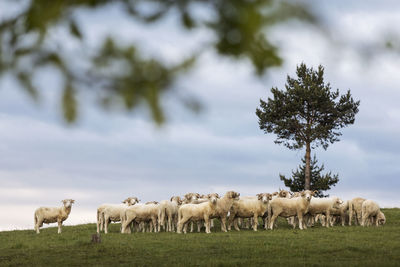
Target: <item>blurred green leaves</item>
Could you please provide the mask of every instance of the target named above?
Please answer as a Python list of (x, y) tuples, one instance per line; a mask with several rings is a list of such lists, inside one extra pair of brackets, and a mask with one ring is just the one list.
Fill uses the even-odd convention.
[[(78, 11), (84, 9), (89, 13), (108, 5), (120, 5), (132, 19), (132, 23), (150, 24), (161, 20), (167, 16), (176, 16), (176, 27), (182, 26), (188, 30), (203, 28), (213, 32), (215, 37), (204, 49), (216, 49), (219, 55), (251, 61), (257, 75), (263, 75), (269, 68), (283, 64), (278, 49), (268, 38), (268, 28), (293, 18), (314, 23), (314, 19), (305, 6), (283, 1), (261, 0), (118, 0), (111, 1), (100, 0), (32, 0), (21, 12), (6, 18), (0, 18), (0, 76), (5, 73), (13, 74), (32, 98), (38, 100), (40, 88), (35, 88), (33, 81), (39, 69), (53, 66), (63, 77), (61, 105), (66, 122), (74, 122), (78, 116), (79, 105), (83, 105), (85, 100), (80, 97), (80, 92), (89, 91), (97, 98), (103, 107), (121, 106), (128, 110), (132, 110), (144, 104), (150, 111), (153, 120), (159, 124), (165, 121), (165, 114), (162, 103), (163, 95), (167, 92), (175, 93), (175, 83), (183, 73), (192, 68), (200, 53), (194, 53), (174, 64), (163, 62), (159, 59), (143, 55), (134, 43), (122, 45), (111, 33), (106, 40), (99, 40), (98, 51), (87, 51), (85, 44), (86, 36), (75, 16)], [(85, 57), (79, 59), (86, 64), (77, 64), (58, 45), (53, 38), (54, 32), (64, 28), (71, 39), (77, 40)], [(184, 105), (198, 111), (199, 105), (195, 100), (181, 99)], [(208, 11), (209, 16), (200, 16), (195, 12), (198, 7)]]

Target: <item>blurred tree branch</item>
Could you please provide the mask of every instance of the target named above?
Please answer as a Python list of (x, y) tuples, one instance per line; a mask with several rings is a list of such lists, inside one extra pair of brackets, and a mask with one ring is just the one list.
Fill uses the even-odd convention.
[[(263, 75), (268, 68), (281, 65), (282, 61), (277, 47), (267, 38), (267, 29), (290, 19), (298, 19), (313, 23), (315, 19), (305, 6), (284, 1), (262, 0), (140, 0), (116, 0), (112, 1), (100, 0), (32, 0), (20, 13), (4, 18), (0, 18), (0, 77), (7, 72), (18, 79), (22, 87), (36, 100), (40, 98), (40, 91), (32, 82), (38, 70), (48, 66), (53, 66), (62, 74), (64, 91), (61, 101), (64, 117), (69, 122), (74, 122), (78, 114), (78, 106), (83, 104), (76, 95), (81, 91), (90, 88), (101, 92), (98, 96), (101, 103), (105, 106), (112, 104), (121, 104), (128, 110), (135, 109), (139, 103), (145, 103), (151, 112), (153, 120), (157, 123), (162, 123), (165, 118), (160, 99), (164, 92), (173, 90), (175, 82), (181, 74), (190, 69), (199, 55), (195, 53), (174, 65), (168, 64), (157, 59), (143, 56), (137, 48), (137, 44), (122, 45), (110, 35), (106, 40), (99, 40), (100, 48), (96, 51), (86, 51), (85, 58), (79, 59), (85, 62), (78, 67), (60, 48), (50, 33), (56, 29), (67, 29), (70, 38), (76, 39), (80, 45), (81, 51), (87, 49), (84, 44), (86, 36), (75, 19), (74, 13), (84, 8), (90, 12), (108, 5), (120, 5), (132, 19), (132, 23), (143, 23), (148, 24), (158, 21), (171, 14), (171, 10), (177, 12), (180, 25), (189, 30), (204, 28), (214, 33), (216, 39), (204, 49), (215, 49), (219, 55), (240, 59), (244, 58), (251, 61), (257, 75)], [(195, 5), (208, 9), (212, 16), (203, 18), (195, 14)]]

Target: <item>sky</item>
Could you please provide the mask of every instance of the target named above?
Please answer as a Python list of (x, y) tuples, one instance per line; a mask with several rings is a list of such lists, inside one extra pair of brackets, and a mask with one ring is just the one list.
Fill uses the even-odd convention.
[[(400, 25), (400, 3), (396, 1), (318, 1), (313, 6), (315, 12), (323, 18), (323, 24), (330, 30), (326, 33), (315, 27), (293, 22), (277, 26), (268, 33), (272, 40), (279, 45), (281, 55), (284, 60), (282, 67), (272, 69), (262, 78), (256, 77), (251, 64), (246, 61), (235, 61), (221, 57), (211, 50), (204, 52), (193, 69), (178, 81), (176, 86), (181, 94), (188, 94), (197, 98), (205, 108), (199, 114), (191, 112), (182, 106), (177, 99), (169, 95), (163, 99), (168, 121), (161, 127), (156, 127), (145, 110), (130, 112), (105, 112), (89, 101), (81, 107), (77, 124), (69, 125), (63, 121), (59, 103), (60, 94), (59, 77), (51, 70), (42, 71), (35, 82), (41, 87), (42, 98), (39, 104), (35, 104), (10, 76), (0, 78), (0, 207), (1, 213), (0, 230), (33, 229), (33, 212), (39, 206), (59, 206), (65, 197), (77, 200), (65, 225), (95, 222), (96, 207), (104, 203), (118, 203), (129, 196), (137, 196), (143, 201), (168, 199), (174, 195), (183, 195), (188, 192), (210, 193), (215, 192), (222, 194), (231, 189), (246, 195), (276, 191), (285, 186), (279, 179), (279, 174), (289, 175), (299, 165), (304, 154), (303, 150), (293, 151), (274, 143), (275, 135), (261, 132), (255, 112), (260, 99), (269, 98), (271, 87), (284, 88), (287, 75), (294, 76), (297, 65), (302, 62), (315, 68), (321, 63), (325, 68), (325, 80), (343, 93), (350, 89), (354, 98), (362, 102), (354, 124), (342, 130), (341, 141), (331, 145), (326, 151), (320, 148), (314, 150), (320, 163), (324, 164), (327, 171), (339, 174), (340, 181), (329, 193), (345, 200), (360, 196), (377, 201), (383, 207), (400, 207), (398, 192), (400, 185), (400, 104), (400, 52), (375, 49), (387, 35), (400, 36), (399, 28), (393, 25)], [(83, 11), (77, 15), (90, 41), (94, 43), (111, 32), (123, 42), (140, 41), (144, 52), (172, 62), (189, 54), (213, 38), (208, 31), (200, 30), (188, 33), (177, 27), (172, 17), (149, 28), (132, 22), (122, 15), (118, 8), (99, 10), (89, 15)], [(0, 7), (0, 19), (11, 8), (3, 3)], [(73, 51), (74, 43), (65, 42)]]

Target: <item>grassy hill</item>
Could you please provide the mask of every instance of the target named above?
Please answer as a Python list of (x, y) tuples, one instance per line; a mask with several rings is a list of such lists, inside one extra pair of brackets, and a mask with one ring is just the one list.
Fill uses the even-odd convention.
[(212, 234), (198, 233), (183, 234), (169, 233), (134, 233), (130, 235), (119, 234), (119, 224), (112, 224), (111, 233), (101, 236), (102, 240), (100, 244), (91, 243), (91, 236), (96, 230), (95, 224), (91, 224), (63, 227), (63, 233), (58, 236), (56, 227), (43, 229), (38, 236), (33, 230), (25, 230), (0, 232), (0, 266), (45, 266), (110, 266), (114, 265), (131, 266), (153, 265), (157, 266), (220, 265), (245, 265), (252, 266), (256, 265), (315, 266), (400, 266), (400, 209), (383, 209), (387, 219), (386, 226), (365, 228), (358, 226), (337, 226), (328, 229), (318, 226), (303, 231), (291, 229), (284, 221), (280, 220), (278, 229), (271, 231), (260, 230), (256, 233), (251, 230), (233, 231), (226, 233), (220, 232), (218, 228), (214, 228)]

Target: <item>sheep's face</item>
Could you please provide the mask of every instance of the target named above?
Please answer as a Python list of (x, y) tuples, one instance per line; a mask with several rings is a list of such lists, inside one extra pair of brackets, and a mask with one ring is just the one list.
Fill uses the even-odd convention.
[(334, 199), (333, 208), (338, 209), (340, 208), (341, 204), (343, 204), (343, 202), (340, 198), (336, 197)]
[(240, 195), (241, 194), (234, 191), (229, 191), (226, 193), (228, 196), (228, 198), (236, 200), (239, 200)]
[(185, 195), (185, 198), (190, 202), (192, 202), (198, 200), (200, 198), (200, 194), (196, 193), (189, 193)]
[(179, 196), (174, 196), (173, 197), (172, 196), (170, 200), (171, 202), (175, 202), (179, 205), (182, 204), (182, 201)]
[(259, 193), (261, 194), (257, 194), (258, 200), (262, 200), (261, 201), (266, 204), (267, 203), (272, 199), (272, 195), (268, 193)]
[(303, 191), (300, 193), (302, 198), (304, 198), (308, 201), (310, 201), (312, 197), (314, 194), (315, 193), (309, 190), (304, 190), (306, 191)]
[(386, 223), (386, 219), (384, 214), (381, 212), (380, 211), (377, 217), (378, 223), (378, 225), (384, 225)]
[(216, 204), (217, 203), (217, 199), (219, 198), (218, 194), (214, 193), (210, 194), (208, 194), (207, 197), (209, 201), (213, 204)]
[(76, 200), (70, 199), (66, 199), (62, 200), (62, 202), (64, 206), (64, 207), (69, 208), (70, 208), (75, 201)]

